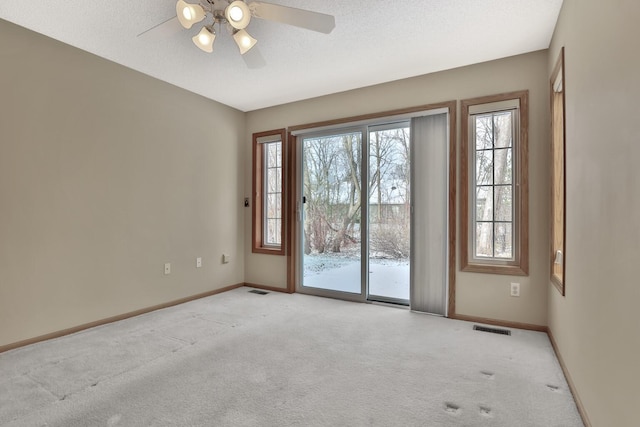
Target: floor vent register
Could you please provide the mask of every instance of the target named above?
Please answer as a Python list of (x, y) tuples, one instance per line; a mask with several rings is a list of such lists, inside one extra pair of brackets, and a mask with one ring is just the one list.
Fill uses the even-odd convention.
[(511, 335), (511, 331), (510, 330), (495, 328), (487, 327), (478, 325), (474, 325), (473, 328), (475, 330), (492, 333), (504, 335)]

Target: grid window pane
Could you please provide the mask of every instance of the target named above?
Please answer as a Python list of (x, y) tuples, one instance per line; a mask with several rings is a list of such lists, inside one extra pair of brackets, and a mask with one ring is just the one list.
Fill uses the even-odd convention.
[(505, 112), (496, 113), (493, 115), (494, 119), (494, 147), (499, 148), (508, 147), (512, 147), (512, 137), (513, 133), (512, 120), (513, 111), (507, 111)]
[(493, 257), (493, 223), (489, 222), (477, 222), (476, 224), (476, 228), (475, 257)]
[(263, 148), (264, 154), (265, 193), (263, 211), (264, 216), (263, 221), (264, 226), (263, 235), (265, 245), (281, 245), (282, 199), (282, 142), (275, 142), (265, 143)]
[(270, 194), (278, 191), (280, 187), (280, 168), (269, 168), (267, 171), (268, 176), (267, 181), (267, 193)]
[(493, 150), (481, 150), (476, 152), (476, 185), (493, 185)]
[(270, 143), (266, 144), (267, 156), (267, 163), (269, 167), (281, 167), (281, 151), (280, 142)]
[(474, 182), (475, 194), (475, 214), (474, 219), (475, 235), (474, 248), (475, 257), (484, 258), (512, 259), (514, 242), (512, 229), (514, 217), (513, 190), (514, 176), (513, 153), (513, 110), (491, 113), (477, 114), (474, 119), (475, 141)]
[(281, 217), (280, 212), (280, 196), (279, 192), (274, 194), (267, 194), (266, 214), (267, 218), (272, 219), (276, 219)]
[(512, 193), (512, 186), (508, 185), (503, 186), (496, 186), (494, 193), (495, 197), (494, 204), (495, 221), (500, 221), (511, 222), (513, 219), (513, 211), (512, 202), (513, 198)]
[(505, 149), (497, 149), (493, 151), (494, 155), (494, 168), (495, 184), (511, 184), (513, 181), (512, 148), (507, 148)]
[(281, 232), (282, 222), (278, 220), (279, 221), (276, 221), (275, 229), (274, 244), (280, 245), (282, 243), (281, 241), (281, 237), (282, 233)]
[(512, 244), (513, 240), (512, 231), (512, 223), (495, 223), (494, 242), (495, 254), (493, 255), (497, 258), (504, 258), (509, 259), (513, 257), (513, 248)]
[(269, 219), (267, 228), (268, 232), (267, 243), (275, 245), (280, 244), (280, 221), (277, 219)]
[(482, 115), (476, 116), (475, 123), (475, 127), (476, 135), (475, 140), (476, 150), (489, 149), (493, 148), (493, 124), (492, 115), (491, 114), (487, 115)]
[(273, 217), (276, 218), (281, 219), (282, 217), (282, 193), (278, 193), (275, 202), (275, 207), (274, 212), (275, 210)]
[(476, 188), (476, 221), (493, 221), (493, 186), (480, 186)]

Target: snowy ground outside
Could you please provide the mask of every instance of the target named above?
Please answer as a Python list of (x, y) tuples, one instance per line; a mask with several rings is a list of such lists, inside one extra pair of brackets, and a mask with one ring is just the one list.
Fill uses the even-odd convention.
[[(327, 253), (329, 254), (313, 254), (304, 256), (304, 286), (355, 293), (360, 293), (361, 275), (360, 258), (347, 254)], [(409, 259), (388, 259), (370, 258), (369, 263), (369, 295), (409, 300)]]

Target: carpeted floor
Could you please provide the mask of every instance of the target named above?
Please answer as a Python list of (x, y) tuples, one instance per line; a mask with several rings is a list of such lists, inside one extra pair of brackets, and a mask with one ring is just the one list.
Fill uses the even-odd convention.
[(302, 295), (273, 293), (258, 295), (241, 288), (225, 293), (68, 336), (0, 354), (0, 425), (17, 426), (476, 426), (582, 426), (575, 404), (546, 334), (512, 329), (511, 337), (473, 330), (471, 323), (413, 313), (404, 309), (368, 304), (360, 304)]

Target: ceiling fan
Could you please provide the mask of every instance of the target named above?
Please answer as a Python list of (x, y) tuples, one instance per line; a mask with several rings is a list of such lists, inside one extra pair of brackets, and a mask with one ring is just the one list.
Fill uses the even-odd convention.
[(209, 19), (209, 23), (204, 25), (198, 34), (192, 38), (195, 45), (204, 52), (212, 53), (216, 34), (215, 24), (219, 32), (224, 25), (232, 35), (242, 55), (246, 53), (256, 45), (257, 41), (246, 30), (252, 18), (256, 18), (283, 23), (323, 33), (328, 34), (335, 28), (335, 20), (333, 16), (316, 12), (258, 1), (246, 2), (242, 0), (201, 0), (196, 4), (191, 4), (183, 0), (178, 0), (176, 4), (176, 11), (177, 19), (184, 28), (189, 29), (195, 24)]

